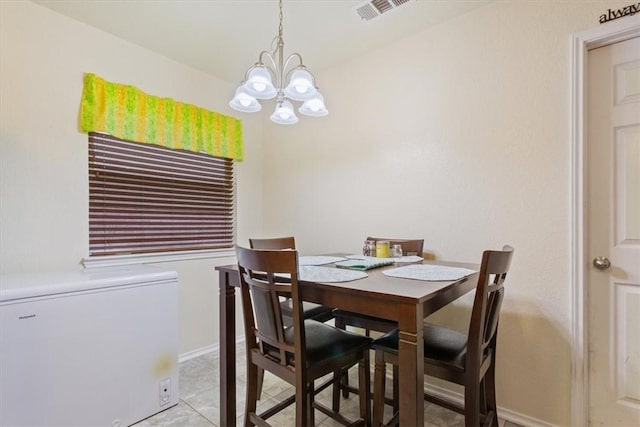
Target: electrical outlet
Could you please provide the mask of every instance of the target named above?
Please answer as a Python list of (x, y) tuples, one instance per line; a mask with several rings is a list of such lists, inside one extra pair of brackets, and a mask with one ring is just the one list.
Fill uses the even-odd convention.
[(170, 378), (168, 378), (160, 381), (159, 386), (159, 402), (160, 406), (162, 406), (168, 403), (169, 403), (171, 394), (171, 385)]

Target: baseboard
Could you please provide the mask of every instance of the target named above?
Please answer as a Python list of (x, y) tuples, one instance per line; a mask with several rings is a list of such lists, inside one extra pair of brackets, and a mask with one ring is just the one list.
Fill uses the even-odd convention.
[(503, 419), (522, 426), (529, 427), (558, 427), (554, 424), (552, 424), (527, 415), (522, 414), (499, 406), (498, 411), (499, 418)]
[[(499, 406), (498, 407), (498, 415), (499, 419), (507, 421), (526, 427), (556, 427), (555, 425), (515, 411)], [(425, 384), (425, 392), (444, 399), (455, 402), (461, 405), (463, 404), (464, 398), (462, 394), (437, 386), (429, 384)]]
[[(203, 347), (190, 351), (180, 354), (178, 358), (178, 362), (181, 363), (200, 356), (211, 353), (215, 353), (215, 352), (219, 353), (220, 347), (221, 346), (217, 343), (211, 345)], [(236, 339), (236, 345), (240, 344), (244, 342), (244, 336), (241, 336)]]
[(180, 354), (178, 358), (179, 363), (182, 363), (191, 359), (211, 353), (218, 352), (220, 347), (218, 343), (203, 347), (184, 353)]

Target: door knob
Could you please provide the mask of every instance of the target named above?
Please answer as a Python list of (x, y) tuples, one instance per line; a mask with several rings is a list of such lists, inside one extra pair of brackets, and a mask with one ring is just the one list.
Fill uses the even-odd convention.
[(610, 268), (611, 264), (610, 260), (606, 257), (602, 256), (598, 256), (593, 259), (593, 266), (597, 269), (601, 271), (604, 271)]

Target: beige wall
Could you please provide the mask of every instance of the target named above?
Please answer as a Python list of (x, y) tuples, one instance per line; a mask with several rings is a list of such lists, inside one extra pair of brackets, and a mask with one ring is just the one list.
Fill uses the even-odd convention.
[[(88, 255), (88, 216), (87, 135), (78, 131), (78, 113), (84, 73), (93, 72), (109, 80), (134, 85), (148, 93), (171, 98), (232, 115), (227, 103), (233, 92), (232, 85), (26, 1), (18, 2), (1, 1), (0, 6), (0, 237), (0, 264), (2, 274), (35, 271), (61, 270), (80, 267), (80, 260)], [(187, 352), (218, 343), (218, 291), (214, 265), (234, 262), (233, 257), (166, 263), (161, 265), (178, 271), (180, 282), (181, 353)], [(262, 150), (261, 121), (257, 118), (243, 120), (247, 161), (237, 164), (238, 198), (238, 237), (242, 242), (262, 229), (262, 193), (259, 185), (262, 174)]]
[[(441, 259), (479, 262), (482, 250), (510, 244), (517, 248), (503, 308), (498, 344), (498, 404), (527, 421), (570, 426), (571, 351), (570, 295), (570, 34), (598, 26), (598, 17), (608, 9), (627, 5), (628, 1), (587, 2), (521, 1), (496, 3), (316, 75), (331, 114), (324, 119), (301, 118), (302, 125), (292, 128), (266, 127), (265, 164), (276, 173), (265, 173), (266, 234), (294, 234), (302, 252), (319, 253), (340, 249), (358, 251), (367, 234), (425, 238), (425, 248)], [(434, 320), (467, 328), (469, 297), (438, 313)]]

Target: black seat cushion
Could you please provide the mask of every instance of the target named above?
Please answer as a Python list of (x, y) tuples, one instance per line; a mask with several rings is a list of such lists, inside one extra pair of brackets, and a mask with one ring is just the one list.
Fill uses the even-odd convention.
[[(333, 308), (309, 302), (302, 302), (303, 317), (306, 319), (323, 319), (327, 317), (329, 318), (333, 317), (332, 312)], [(288, 299), (280, 303), (282, 314), (284, 316), (292, 318), (293, 316), (292, 299)]]
[[(325, 362), (326, 360), (370, 347), (372, 340), (371, 338), (339, 329), (329, 325), (310, 319), (304, 321), (306, 340), (306, 351), (307, 361), (310, 366), (318, 362)], [(285, 340), (291, 344), (294, 340), (294, 329), (290, 327), (285, 330)]]
[[(423, 328), (424, 340), (424, 353), (425, 363), (442, 364), (453, 366), (459, 369), (463, 370), (467, 346), (467, 336), (456, 331), (430, 323), (425, 323)], [(381, 350), (398, 354), (398, 330), (396, 329), (380, 337), (373, 342), (372, 347), (377, 350)]]

